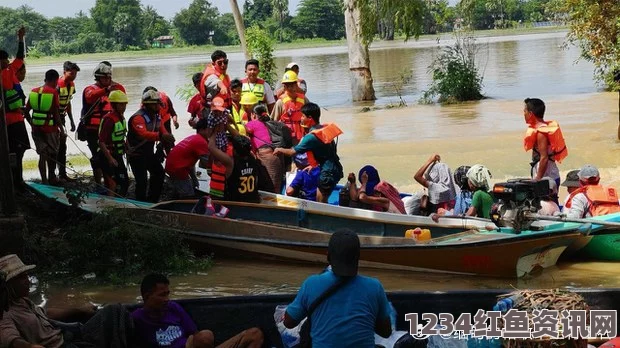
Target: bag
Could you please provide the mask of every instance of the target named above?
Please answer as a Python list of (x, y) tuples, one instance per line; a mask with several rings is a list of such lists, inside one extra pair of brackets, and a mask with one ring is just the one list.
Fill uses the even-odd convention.
[(326, 189), (334, 188), (339, 181), (344, 177), (343, 168), (338, 158), (334, 159), (334, 160), (330, 159), (325, 161), (321, 166), (321, 170), (319, 178), (319, 187)]
[(77, 139), (80, 141), (86, 141), (87, 139), (87, 129), (85, 124), (83, 120), (80, 120), (76, 132)]
[(267, 126), (272, 143), (274, 147), (287, 148), (291, 148), (293, 145), (293, 140), (291, 130), (282, 122), (272, 120), (265, 122), (266, 127)]

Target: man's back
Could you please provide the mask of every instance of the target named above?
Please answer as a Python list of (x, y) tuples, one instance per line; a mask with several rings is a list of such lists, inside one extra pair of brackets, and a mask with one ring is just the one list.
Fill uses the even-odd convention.
[[(351, 280), (322, 302), (311, 315), (311, 334), (313, 347), (364, 347), (375, 348), (374, 339), (375, 327), (378, 320), (385, 320), (389, 318), (389, 305), (383, 287), (377, 279), (358, 275)], [(303, 284), (295, 300), (287, 307), (287, 313), (296, 320), (300, 320), (304, 318), (310, 305), (339, 278), (330, 271), (309, 277)]]

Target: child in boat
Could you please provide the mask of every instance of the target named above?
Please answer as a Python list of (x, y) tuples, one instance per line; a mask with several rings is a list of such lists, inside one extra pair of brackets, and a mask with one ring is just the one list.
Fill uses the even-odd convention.
[(476, 164), (467, 171), (467, 177), (470, 190), (473, 192), (472, 200), (472, 204), (464, 215), (469, 216), (475, 216), (485, 218), (490, 218), (490, 213), (493, 202), (493, 198), (488, 192), (490, 185), (491, 173), (484, 165)]
[(286, 196), (293, 196), (312, 201), (316, 201), (316, 193), (319, 183), (320, 171), (320, 167), (314, 167), (309, 170), (305, 170), (309, 165), (306, 153), (301, 154), (296, 154), (293, 160), (298, 169), (293, 180), (286, 190)]

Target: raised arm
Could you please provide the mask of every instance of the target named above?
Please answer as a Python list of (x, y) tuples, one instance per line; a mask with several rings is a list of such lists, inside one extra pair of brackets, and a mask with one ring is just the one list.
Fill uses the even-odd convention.
[(424, 187), (428, 187), (429, 185), (428, 181), (424, 178), (424, 174), (430, 166), (434, 164), (436, 162), (440, 161), (440, 157), (438, 154), (434, 154), (422, 165), (414, 175), (414, 179)]

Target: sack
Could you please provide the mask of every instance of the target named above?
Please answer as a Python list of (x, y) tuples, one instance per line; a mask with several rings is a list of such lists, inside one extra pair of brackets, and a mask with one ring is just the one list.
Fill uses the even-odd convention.
[(290, 329), (285, 327), (283, 323), (284, 317), (286, 311), (287, 305), (277, 305), (274, 314), (274, 320), (281, 337), (282, 344), (284, 348), (295, 348), (299, 346), (300, 342), (300, 335), (301, 329), (307, 320), (305, 317), (300, 323), (300, 324), (295, 327)]
[(291, 148), (293, 145), (293, 140), (291, 130), (282, 122), (270, 120), (265, 123), (268, 129), (271, 140), (274, 147), (287, 148)]
[(333, 189), (338, 182), (343, 178), (343, 167), (338, 159), (332, 160), (331, 159), (325, 161), (321, 166), (321, 170), (319, 180), (319, 187), (326, 189)]
[(83, 120), (80, 120), (76, 132), (77, 139), (80, 141), (86, 141), (87, 139), (87, 129), (85, 124)]

